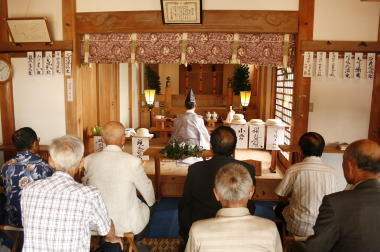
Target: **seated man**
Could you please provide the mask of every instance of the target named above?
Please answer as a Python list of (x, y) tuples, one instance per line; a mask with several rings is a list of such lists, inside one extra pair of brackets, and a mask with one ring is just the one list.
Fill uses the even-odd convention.
[(23, 190), (21, 198), (21, 205), (24, 230), (24, 241), (23, 252), (33, 251), (44, 252), (61, 251), (74, 252), (88, 252), (90, 249), (90, 241), (91, 235), (90, 228), (96, 227), (97, 233), (102, 236), (107, 235), (105, 240), (114, 243), (121, 243), (121, 239), (115, 236), (112, 220), (108, 216), (106, 208), (99, 192), (95, 187), (89, 186), (85, 186), (74, 181), (73, 176), (83, 167), (83, 160), (84, 146), (82, 142), (79, 138), (72, 136), (65, 136), (60, 138), (54, 139), (52, 143), (49, 147), (49, 164), (57, 170), (51, 177), (28, 184)]
[[(216, 200), (213, 191), (213, 187), (216, 174), (221, 167), (229, 163), (238, 163), (246, 167), (252, 179), (254, 186), (255, 184), (255, 169), (250, 164), (235, 160), (232, 156), (236, 147), (237, 139), (235, 132), (232, 128), (223, 126), (214, 130), (211, 135), (211, 148), (214, 155), (212, 159), (206, 161), (202, 161), (189, 166), (188, 173), (184, 187), (183, 197), (180, 199), (178, 210), (180, 228), (179, 233), (186, 243), (188, 237), (188, 233), (193, 222), (200, 220), (214, 217), (218, 210), (222, 207), (219, 201)], [(251, 213), (254, 214), (254, 206), (253, 201), (249, 201), (248, 207)]]
[(196, 145), (200, 146), (204, 149), (210, 149), (210, 137), (204, 123), (202, 116), (196, 114), (195, 111), (196, 102), (194, 94), (191, 88), (186, 98), (185, 102), (185, 106), (187, 109), (186, 113), (177, 116), (176, 120), (174, 124), (171, 139), (192, 143)]
[[(85, 174), (83, 183), (97, 187), (100, 191), (109, 212), (110, 217), (114, 220), (117, 235), (122, 236), (123, 233), (130, 232), (137, 234), (141, 233), (148, 224), (150, 217), (150, 211), (149, 207), (153, 205), (155, 201), (154, 191), (151, 180), (147, 176), (141, 164), (141, 160), (123, 151), (122, 147), (125, 141), (124, 126), (118, 122), (108, 122), (103, 129), (103, 136), (106, 146), (101, 152), (94, 153), (86, 157), (84, 162)], [(137, 194), (137, 189), (145, 201), (142, 203)], [(137, 240), (142, 237), (136, 237)]]
[(318, 214), (318, 210), (324, 196), (337, 191), (336, 174), (335, 169), (323, 163), (321, 159), (325, 144), (323, 137), (319, 134), (314, 132), (308, 132), (301, 136), (299, 143), (304, 158), (302, 162), (292, 165), (286, 172), (282, 181), (275, 190), (276, 194), (280, 196), (289, 198), (289, 205), (280, 206), (275, 210), (281, 219), (282, 215), (286, 223), (287, 230), (292, 233), (299, 236), (308, 236), (313, 234), (313, 228)]
[(1, 176), (3, 180), (6, 198), (6, 211), (7, 213), (6, 224), (18, 227), (22, 227), (20, 203), (21, 190), (29, 183), (52, 175), (53, 170), (46, 161), (42, 159), (38, 156), (39, 144), (39, 140), (34, 130), (28, 127), (24, 127), (16, 131), (12, 136), (12, 142), (17, 151), (16, 157), (10, 160), (3, 165), (1, 172)]
[(343, 156), (343, 167), (344, 175), (348, 183), (355, 185), (352, 190), (339, 192), (325, 196), (322, 202), (314, 229), (315, 234), (309, 238), (306, 242), (294, 244), (291, 249), (292, 252), (304, 251), (313, 252), (355, 252), (359, 251), (372, 252), (380, 251), (379, 226), (380, 228), (380, 183), (377, 179), (380, 173), (380, 147), (377, 143), (370, 140), (359, 140), (349, 145)]
[(251, 199), (254, 192), (254, 188), (251, 176), (247, 170), (243, 165), (236, 163), (230, 163), (221, 168), (216, 175), (214, 193), (218, 201), (220, 201), (223, 208), (218, 211), (215, 218), (197, 221), (191, 226), (189, 237), (185, 252), (210, 251), (234, 251), (238, 252), (249, 251), (282, 252), (281, 241), (276, 226), (272, 221), (259, 217), (250, 215), (247, 205), (248, 200)]

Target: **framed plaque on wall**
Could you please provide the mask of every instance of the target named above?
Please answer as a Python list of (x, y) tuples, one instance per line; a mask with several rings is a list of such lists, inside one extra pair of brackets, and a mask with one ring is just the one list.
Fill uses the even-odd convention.
[(161, 0), (161, 7), (163, 23), (166, 24), (202, 24), (202, 0)]

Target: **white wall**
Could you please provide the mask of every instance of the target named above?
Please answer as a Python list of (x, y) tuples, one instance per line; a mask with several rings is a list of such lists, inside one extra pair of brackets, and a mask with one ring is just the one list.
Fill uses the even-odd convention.
[[(373, 82), (365, 80), (342, 80), (342, 61), (340, 58), (338, 72), (339, 76), (336, 80), (326, 79), (319, 80), (315, 78), (311, 78), (311, 101), (314, 105), (314, 112), (309, 112), (309, 131), (315, 131), (321, 133), (324, 137), (327, 143), (336, 142), (351, 142), (358, 139), (367, 138), (370, 112)], [(370, 2), (365, 2), (357, 0), (315, 0), (314, 31), (313, 40), (336, 40), (359, 41), (377, 41), (380, 7), (380, 3)], [(339, 173), (339, 185), (341, 189), (345, 183), (342, 171), (342, 154), (324, 154), (322, 159), (329, 164), (337, 169)]]
[[(14, 69), (13, 88), (15, 115), (15, 123), (16, 129), (26, 126), (32, 127), (41, 138), (41, 144), (48, 144), (52, 138), (61, 136), (66, 133), (65, 122), (64, 95), (64, 87), (63, 76), (43, 77), (29, 77), (27, 74), (26, 58), (12, 58), (12, 64)], [(48, 17), (48, 22), (51, 33), (54, 40), (62, 40), (62, 11), (61, 0), (8, 0), (8, 17)]]
[[(203, 9), (208, 10), (298, 10), (298, 0), (233, 0), (235, 1), (227, 0), (203, 0)], [(160, 0), (145, 0), (141, 1), (129, 0), (109, 0), (105, 1), (101, 0), (77, 0), (77, 12), (93, 12), (116, 11), (126, 11), (149, 10), (160, 10)]]
[(26, 72), (27, 66), (26, 58), (12, 58), (12, 63), (15, 73), (13, 79), (14, 111), (15, 113), (15, 123), (16, 129), (27, 126), (34, 129), (41, 139), (41, 144), (49, 144), (50, 140), (56, 137), (62, 136), (66, 134), (65, 121), (64, 96), (64, 84), (62, 76), (45, 77), (29, 77)]

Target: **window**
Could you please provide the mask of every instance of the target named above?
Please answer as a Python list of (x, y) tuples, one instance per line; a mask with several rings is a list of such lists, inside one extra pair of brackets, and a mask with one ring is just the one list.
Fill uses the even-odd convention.
[[(285, 144), (289, 146), (291, 142), (292, 128), (291, 129), (292, 124), (293, 98), (294, 84), (294, 75), (292, 70), (289, 66), (288, 68), (276, 68), (275, 99), (275, 118), (280, 119), (288, 126), (285, 131)], [(289, 160), (289, 153), (282, 152), (283, 155)]]

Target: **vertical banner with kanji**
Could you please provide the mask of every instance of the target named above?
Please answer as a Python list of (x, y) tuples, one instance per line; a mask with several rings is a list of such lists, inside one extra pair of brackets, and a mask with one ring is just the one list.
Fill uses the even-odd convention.
[(243, 149), (247, 149), (248, 147), (248, 125), (244, 124), (243, 125), (239, 124), (231, 124), (231, 128), (235, 130), (237, 137), (237, 141), (236, 148)]
[(94, 136), (94, 152), (98, 152), (102, 151), (105, 146), (106, 146), (103, 140), (102, 136)]
[(338, 64), (338, 56), (339, 56), (338, 52), (329, 52), (328, 69), (328, 77), (333, 79), (337, 78)]
[(351, 79), (351, 72), (352, 66), (351, 61), (352, 57), (352, 53), (348, 52), (346, 52), (345, 54), (344, 52), (343, 67), (343, 79)]
[(259, 149), (263, 149), (264, 148), (265, 138), (265, 124), (261, 124), (263, 125), (249, 125), (249, 148)]
[(311, 52), (307, 51), (309, 52), (304, 52), (304, 56), (303, 71), (303, 77), (312, 77), (313, 71), (313, 60), (314, 52)]
[(318, 78), (322, 78), (326, 76), (326, 52), (317, 52), (316, 67), (316, 77)]
[(143, 160), (149, 160), (149, 156), (145, 155), (143, 155), (145, 151), (149, 148), (149, 137), (132, 137), (132, 155)]
[(377, 53), (368, 53), (367, 56), (367, 68), (366, 76), (367, 74), (367, 79), (372, 80), (374, 79), (375, 70), (376, 54)]
[(29, 76), (33, 76), (35, 72), (35, 65), (34, 56), (34, 52), (27, 52), (27, 71)]
[(44, 67), (44, 74), (50, 76), (53, 74), (53, 56), (52, 51), (47, 51), (45, 52)]
[(267, 126), (267, 133), (266, 150), (280, 150), (279, 145), (283, 145), (284, 144), (285, 134), (285, 127), (281, 126)]
[(363, 57), (363, 53), (358, 52), (360, 53), (355, 53), (354, 70), (354, 79), (361, 79), (362, 74), (363, 70), (362, 67)]
[(36, 51), (35, 54), (35, 75), (39, 76), (43, 75), (43, 60), (42, 51)]

